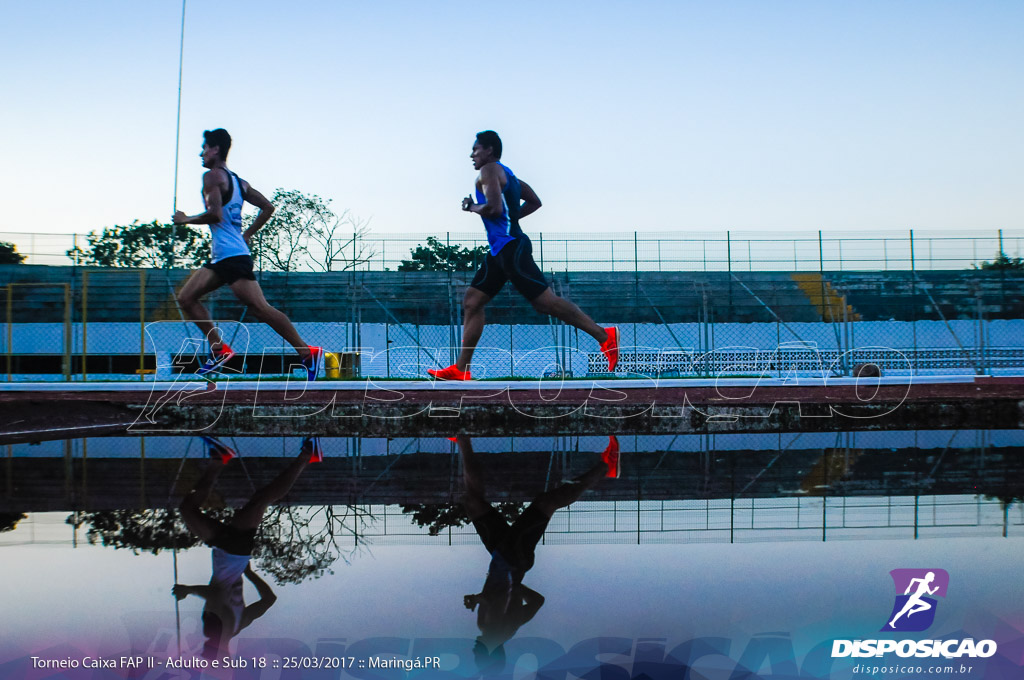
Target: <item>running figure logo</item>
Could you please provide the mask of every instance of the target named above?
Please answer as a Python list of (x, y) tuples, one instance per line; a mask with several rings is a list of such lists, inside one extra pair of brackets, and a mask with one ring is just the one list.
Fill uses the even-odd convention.
[(895, 569), (890, 572), (894, 582), (897, 594), (888, 622), (881, 630), (886, 631), (917, 632), (924, 631), (932, 625), (936, 611), (937, 601), (930, 596), (945, 597), (949, 580), (949, 574), (943, 569)]

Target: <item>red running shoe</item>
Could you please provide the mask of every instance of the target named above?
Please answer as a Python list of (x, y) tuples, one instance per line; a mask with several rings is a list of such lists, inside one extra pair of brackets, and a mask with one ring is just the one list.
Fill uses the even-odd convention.
[(444, 369), (428, 369), (428, 374), (433, 377), (440, 380), (465, 381), (472, 380), (470, 371), (461, 371), (454, 364)]
[(302, 442), (301, 449), (302, 454), (309, 450), (311, 453), (309, 463), (322, 463), (324, 455), (319, 437), (305, 437)]
[(602, 455), (602, 459), (608, 467), (608, 471), (605, 476), (611, 478), (618, 478), (620, 474), (619, 463), (619, 443), (615, 435), (609, 436), (609, 443)]
[(226, 364), (229, 360), (235, 356), (235, 353), (228, 344), (222, 343), (219, 349), (211, 353), (211, 357), (196, 371), (196, 375), (204, 375), (216, 371)]
[(606, 341), (600, 345), (600, 350), (607, 357), (609, 364), (609, 372), (614, 372), (618, 361), (618, 331), (617, 327), (604, 328), (608, 336)]
[(303, 367), (307, 373), (307, 381), (316, 381), (324, 362), (324, 348), (316, 346), (308, 346), (310, 352), (309, 356), (301, 361)]
[(238, 455), (236, 451), (222, 442), (213, 437), (201, 436), (201, 439), (207, 447), (207, 455), (211, 458), (220, 458), (222, 463), (226, 465), (229, 461)]

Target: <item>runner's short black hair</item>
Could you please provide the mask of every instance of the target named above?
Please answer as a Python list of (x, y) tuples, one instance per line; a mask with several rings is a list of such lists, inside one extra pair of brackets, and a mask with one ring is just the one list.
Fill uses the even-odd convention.
[(495, 158), (500, 159), (502, 154), (502, 143), (500, 138), (497, 133), (491, 130), (488, 130), (477, 133), (476, 140), (483, 148), (492, 148)]
[(203, 132), (204, 143), (211, 147), (219, 147), (219, 156), (222, 161), (226, 161), (228, 153), (230, 149), (232, 140), (228, 132), (224, 128), (220, 128), (213, 130), (208, 130)]

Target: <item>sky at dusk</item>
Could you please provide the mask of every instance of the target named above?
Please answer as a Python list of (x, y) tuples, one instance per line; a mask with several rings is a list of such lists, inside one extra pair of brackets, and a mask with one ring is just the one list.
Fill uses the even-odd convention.
[[(495, 128), (506, 143), (503, 161), (536, 189), (545, 207), (523, 224), (528, 232), (585, 233), (746, 231), (940, 229), (961, 231), (1020, 228), (1024, 149), (1024, 2), (608, 2), (428, 3), (276, 2), (188, 0), (185, 19), (178, 206), (191, 214), (201, 211), (199, 153), (202, 129), (226, 127), (235, 139), (228, 166), (269, 196), (277, 186), (317, 194), (367, 220), (375, 233), (471, 232), (481, 225), (458, 209), (476, 177), (468, 157), (476, 131)], [(0, 185), (4, 203), (0, 232), (84, 232), (134, 220), (169, 219), (174, 201), (174, 168), (181, 1), (4, 2), (0, 27), (0, 124)]]

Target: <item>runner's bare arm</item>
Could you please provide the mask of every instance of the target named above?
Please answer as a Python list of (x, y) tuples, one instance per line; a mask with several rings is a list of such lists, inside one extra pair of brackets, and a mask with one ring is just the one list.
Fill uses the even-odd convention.
[(545, 603), (545, 598), (539, 593), (520, 583), (516, 586), (519, 591), (518, 596), (521, 597), (525, 605), (523, 612), (523, 620), (519, 623), (521, 625), (531, 620)]
[(173, 217), (173, 223), (178, 224), (215, 224), (222, 221), (222, 210), (223, 206), (222, 187), (219, 170), (210, 170), (203, 175), (203, 194), (206, 205), (206, 211), (194, 216), (187, 216), (183, 211), (177, 211)]
[(533, 213), (540, 208), (542, 204), (539, 198), (532, 188), (525, 182), (520, 179), (519, 181), (521, 192), (521, 197), (523, 202), (520, 208), (519, 217), (520, 219)]
[(499, 217), (502, 213), (502, 204), (501, 171), (497, 163), (490, 163), (482, 168), (480, 172), (480, 180), (486, 203), (479, 204), (472, 201), (472, 196), (463, 201), (463, 209), (488, 218)]
[(253, 571), (251, 565), (248, 565), (244, 573), (251, 583), (255, 586), (260, 597), (258, 601), (245, 607), (240, 622), (239, 630), (248, 626), (256, 619), (265, 614), (276, 601), (276, 596), (268, 584)]
[(262, 194), (246, 182), (243, 182), (239, 185), (242, 186), (243, 196), (245, 200), (259, 209), (259, 213), (251, 225), (243, 234), (244, 239), (248, 242), (255, 233), (268, 221), (275, 211), (274, 205)]

